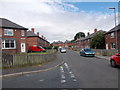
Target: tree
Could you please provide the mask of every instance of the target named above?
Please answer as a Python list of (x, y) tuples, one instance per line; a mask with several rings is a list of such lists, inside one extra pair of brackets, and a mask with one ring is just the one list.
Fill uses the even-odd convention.
[(77, 33), (74, 37), (74, 40), (77, 40), (77, 38), (85, 37), (85, 34), (82, 32)]
[(90, 42), (90, 47), (94, 49), (104, 49), (105, 47), (105, 37), (104, 36), (105, 32), (99, 32), (95, 34), (92, 38)]

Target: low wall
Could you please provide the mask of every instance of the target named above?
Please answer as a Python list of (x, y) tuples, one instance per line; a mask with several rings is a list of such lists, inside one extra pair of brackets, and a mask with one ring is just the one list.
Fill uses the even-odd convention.
[(117, 50), (113, 49), (113, 50), (99, 49), (93, 49), (93, 51), (94, 51), (96, 55), (107, 56), (111, 56), (117, 53)]
[(47, 54), (14, 54), (2, 53), (2, 64), (3, 68), (11, 68), (18, 67), (29, 66), (34, 65), (41, 64), (54, 60), (56, 57), (56, 51), (52, 51), (51, 53)]

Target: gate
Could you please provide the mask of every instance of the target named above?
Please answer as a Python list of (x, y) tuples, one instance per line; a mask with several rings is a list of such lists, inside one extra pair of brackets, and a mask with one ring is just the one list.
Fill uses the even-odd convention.
[(3, 52), (2, 55), (2, 67), (12, 67), (13, 65), (13, 55), (8, 53)]

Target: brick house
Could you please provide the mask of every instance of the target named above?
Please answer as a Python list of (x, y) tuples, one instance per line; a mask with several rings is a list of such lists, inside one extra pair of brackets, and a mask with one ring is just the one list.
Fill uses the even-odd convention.
[(70, 41), (66, 40), (65, 42), (60, 41), (54, 42), (51, 44), (54, 46), (65, 47), (69, 47), (73, 46), (73, 43)]
[(27, 52), (27, 31), (28, 29), (13, 22), (9, 20), (4, 18), (0, 18), (0, 22), (2, 22), (2, 24), (0, 24), (0, 35), (2, 39), (1, 38), (2, 46), (1, 44), (2, 51), (6, 52), (15, 53), (23, 53)]
[(90, 42), (92, 37), (99, 32), (106, 32), (102, 30), (97, 31), (97, 29), (94, 29), (94, 33), (91, 34), (88, 32), (86, 37), (84, 38), (80, 38), (80, 39), (75, 41), (76, 45), (75, 43), (76, 47), (83, 48), (90, 48)]
[(117, 43), (119, 52), (120, 50), (120, 24), (118, 25), (117, 26), (113, 28), (109, 31), (106, 33), (105, 34), (105, 43), (107, 51), (109, 49), (116, 49), (116, 30), (117, 32), (117, 39), (118, 45)]
[(72, 47), (73, 45), (71, 41), (66, 40), (64, 43), (64, 46), (67, 47)]
[(38, 34), (35, 34), (34, 29), (33, 27), (30, 32), (29, 30), (27, 33), (27, 44), (29, 49), (29, 46), (38, 45), (36, 46), (49, 47), (50, 45), (50, 44), (44, 37), (44, 36), (41, 37), (39, 36), (39, 32), (36, 33)]
[(51, 44), (54, 46), (66, 47), (65, 46), (65, 44), (61, 41), (55, 42), (55, 41)]

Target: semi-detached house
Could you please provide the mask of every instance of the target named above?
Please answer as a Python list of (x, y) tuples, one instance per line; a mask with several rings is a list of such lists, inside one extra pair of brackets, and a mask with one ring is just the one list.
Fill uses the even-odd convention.
[[(105, 38), (106, 48), (107, 50), (111, 49), (118, 49), (120, 52), (120, 24), (110, 30), (106, 33), (105, 34)], [(116, 39), (117, 39), (117, 43), (116, 44)], [(117, 35), (116, 33), (117, 31)], [(117, 45), (117, 48), (116, 47)], [(117, 37), (117, 38), (116, 38), (116, 37)]]
[(0, 18), (0, 22), (2, 22), (2, 24), (0, 24), (0, 29), (1, 43), (2, 41), (1, 47), (3, 52), (14, 53), (23, 53), (27, 52), (27, 31), (28, 29), (11, 21), (7, 19), (3, 18)]

